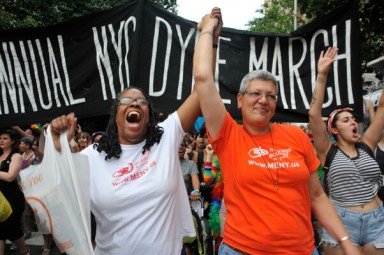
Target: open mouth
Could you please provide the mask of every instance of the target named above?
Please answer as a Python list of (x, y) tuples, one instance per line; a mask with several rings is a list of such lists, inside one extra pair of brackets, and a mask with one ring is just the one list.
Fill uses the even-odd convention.
[(357, 134), (358, 132), (357, 128), (356, 127), (352, 129), (354, 130), (352, 130), (354, 134)]
[(126, 119), (129, 123), (139, 123), (141, 120), (141, 116), (138, 112), (134, 111), (133, 111), (129, 113)]

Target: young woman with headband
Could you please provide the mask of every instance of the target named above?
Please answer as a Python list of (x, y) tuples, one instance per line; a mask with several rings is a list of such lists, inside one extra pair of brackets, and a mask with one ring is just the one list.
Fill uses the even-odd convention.
[[(321, 116), (328, 73), (337, 56), (338, 48), (328, 48), (325, 53), (321, 52), (318, 62), (318, 75), (309, 112), (309, 121), (313, 136), (314, 145), (322, 165), (324, 165), (327, 155), (331, 148), (331, 136), (335, 137), (336, 153), (331, 163), (326, 178), (326, 187), (331, 202), (335, 207), (349, 234), (344, 240), (352, 241), (354, 245), (360, 247), (362, 254), (377, 255), (384, 253), (384, 210), (382, 202), (377, 195), (378, 189), (382, 186), (383, 178), (377, 163), (368, 153), (369, 147), (373, 151), (380, 140), (384, 124), (384, 96), (381, 96), (375, 118), (361, 138), (358, 131), (359, 125), (350, 108), (337, 109), (330, 114), (327, 125), (323, 121)], [(334, 255), (343, 254), (339, 242), (330, 236), (327, 230), (323, 229), (322, 241), (325, 253)], [(362, 146), (357, 146), (358, 142), (368, 145), (368, 149), (363, 149)]]

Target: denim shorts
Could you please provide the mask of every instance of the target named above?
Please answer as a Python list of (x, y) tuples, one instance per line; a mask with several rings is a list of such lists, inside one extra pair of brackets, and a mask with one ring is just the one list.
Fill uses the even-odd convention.
[[(377, 248), (384, 248), (384, 207), (382, 203), (378, 208), (367, 212), (355, 212), (339, 206), (334, 206), (338, 213), (345, 227), (348, 232), (352, 242), (357, 246), (362, 246), (366, 244), (373, 244)], [(334, 240), (324, 228), (322, 228), (322, 238), (321, 242), (333, 246), (337, 246), (338, 242)]]
[[(223, 242), (221, 242), (218, 253), (218, 255), (241, 255), (241, 253), (235, 250)], [(312, 255), (319, 255), (319, 254), (316, 248), (314, 248)]]

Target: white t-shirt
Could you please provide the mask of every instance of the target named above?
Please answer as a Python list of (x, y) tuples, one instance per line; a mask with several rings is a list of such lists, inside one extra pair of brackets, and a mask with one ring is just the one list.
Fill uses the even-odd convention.
[(106, 161), (104, 152), (100, 153), (91, 146), (81, 152), (89, 157), (91, 180), (91, 209), (95, 216), (97, 224), (95, 255), (109, 254), (114, 255), (131, 254), (160, 255), (181, 254), (183, 236), (192, 237), (196, 235), (192, 219), (191, 211), (178, 156), (178, 148), (185, 133), (182, 128), (176, 111), (161, 124), (164, 129), (164, 133), (159, 144), (152, 146), (151, 150), (143, 155), (142, 151), (145, 141), (135, 145), (121, 145), (122, 153), (119, 159), (114, 158)]

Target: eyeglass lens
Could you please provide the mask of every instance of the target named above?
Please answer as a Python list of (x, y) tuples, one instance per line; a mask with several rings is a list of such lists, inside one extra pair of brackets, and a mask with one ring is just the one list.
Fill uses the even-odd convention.
[(244, 91), (244, 95), (245, 94), (249, 95), (255, 98), (256, 99), (260, 99), (264, 96), (268, 101), (275, 101), (277, 100), (277, 96), (272, 94), (264, 94), (258, 91)]
[(134, 102), (136, 102), (140, 105), (143, 106), (147, 106), (148, 104), (148, 103), (147, 99), (142, 98), (138, 98), (134, 99), (130, 97), (122, 97), (124, 98), (120, 98), (119, 103), (119, 104), (126, 105), (130, 105)]

